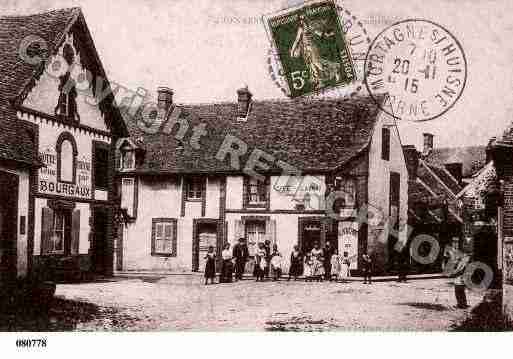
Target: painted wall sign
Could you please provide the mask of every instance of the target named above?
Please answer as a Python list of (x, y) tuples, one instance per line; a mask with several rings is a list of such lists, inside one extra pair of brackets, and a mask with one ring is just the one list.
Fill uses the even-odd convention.
[(342, 255), (347, 252), (351, 262), (350, 269), (357, 269), (358, 255), (358, 223), (353, 221), (341, 221), (338, 225), (338, 232), (339, 254)]
[(297, 205), (303, 205), (305, 209), (316, 210), (323, 210), (325, 205), (324, 201), (325, 187), (324, 179), (313, 176), (281, 176), (272, 186), (272, 190), (276, 192), (280, 195), (289, 197)]
[(92, 198), (91, 173), (91, 161), (85, 156), (77, 156), (77, 160), (74, 163), (76, 173), (74, 183), (64, 182), (58, 180), (58, 160), (56, 151), (52, 147), (40, 152), (40, 156), (45, 166), (39, 169), (38, 184), (38, 189), (39, 193), (59, 195), (69, 197)]

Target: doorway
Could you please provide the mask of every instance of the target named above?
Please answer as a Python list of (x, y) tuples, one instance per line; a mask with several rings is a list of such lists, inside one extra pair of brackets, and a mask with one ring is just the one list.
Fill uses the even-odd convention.
[(17, 274), (17, 227), (18, 187), (19, 183), (18, 176), (10, 173), (0, 172), (0, 283), (5, 283), (14, 280)]
[(218, 240), (219, 236), (218, 234), (219, 224), (217, 219), (199, 219), (195, 220), (194, 227), (193, 250), (192, 267), (193, 271), (204, 271), (205, 265), (205, 256), (210, 246), (214, 246), (214, 252), (219, 255), (218, 250)]
[(109, 267), (108, 263), (109, 257), (107, 251), (107, 230), (108, 212), (106, 208), (102, 207), (93, 207), (93, 240), (91, 244), (92, 248), (92, 258), (91, 256), (92, 271), (97, 274), (106, 274)]
[(300, 236), (300, 250), (304, 253), (311, 251), (315, 243), (320, 243), (321, 247), (323, 246), (321, 226), (321, 220), (317, 219), (300, 218), (299, 234)]

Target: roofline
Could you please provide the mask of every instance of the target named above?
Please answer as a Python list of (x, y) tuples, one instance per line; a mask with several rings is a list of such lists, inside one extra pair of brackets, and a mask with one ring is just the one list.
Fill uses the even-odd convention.
[[(98, 65), (99, 70), (104, 82), (109, 89), (112, 97), (112, 101), (110, 105), (118, 119), (114, 120), (124, 133), (121, 135), (129, 135), (128, 128), (119, 110), (108, 78), (96, 48), (91, 34), (87, 25), (87, 23), (80, 7), (73, 7), (71, 16), (63, 31), (59, 33), (53, 41), (51, 50), (51, 54), (54, 55), (65, 39), (65, 34), (68, 33), (75, 23), (79, 20), (83, 21), (83, 26), (88, 44), (91, 48), (91, 53)], [(41, 61), (39, 65), (33, 70), (31, 75), (20, 88), (16, 95), (12, 98), (10, 100), (12, 104), (22, 105), (20, 98), (37, 75), (41, 75), (46, 65), (46, 61)], [(33, 15), (20, 16), (22, 17), (26, 17), (38, 14), (31, 14)]]
[(468, 190), (469, 189), (474, 186), (475, 180), (485, 171), (490, 167), (494, 167), (494, 160), (490, 161), (484, 166), (475, 174), (470, 182), (457, 194), (456, 198), (458, 199), (462, 197)]
[(418, 164), (422, 164), (431, 175), (443, 186), (446, 191), (448, 191), (451, 197), (456, 198), (456, 194), (437, 176), (429, 167), (424, 160), (420, 159)]
[[(198, 175), (240, 175), (244, 176), (249, 175), (240, 170), (226, 171), (228, 170), (216, 171), (205, 171), (193, 170), (189, 171), (153, 170), (142, 170), (122, 171), (116, 170), (115, 175), (119, 177), (126, 176), (163, 176)], [(309, 168), (301, 171), (301, 175), (329, 174), (336, 170), (330, 169), (317, 169)], [(294, 174), (288, 174), (283, 171), (277, 170), (269, 170), (267, 171), (259, 172), (259, 174), (264, 175), (285, 175), (294, 176)]]

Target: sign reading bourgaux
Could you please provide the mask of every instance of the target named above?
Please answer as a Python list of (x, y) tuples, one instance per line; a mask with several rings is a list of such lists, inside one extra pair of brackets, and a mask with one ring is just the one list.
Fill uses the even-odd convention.
[(91, 177), (91, 161), (87, 156), (81, 155), (75, 156), (62, 151), (60, 161), (58, 159), (58, 155), (54, 149), (49, 148), (39, 153), (44, 165), (39, 171), (38, 180), (38, 192), (44, 194), (51, 194), (69, 197), (92, 198)]
[(319, 177), (306, 175), (308, 176), (280, 176), (272, 185), (272, 190), (283, 196), (290, 197), (293, 202), (304, 205), (304, 208), (310, 210), (324, 210), (325, 204), (325, 200), (324, 196), (326, 191), (325, 180)]
[(358, 230), (359, 226), (357, 221), (342, 221), (338, 223), (338, 232), (339, 254), (343, 256), (346, 251), (350, 260), (350, 269), (357, 269), (358, 249)]

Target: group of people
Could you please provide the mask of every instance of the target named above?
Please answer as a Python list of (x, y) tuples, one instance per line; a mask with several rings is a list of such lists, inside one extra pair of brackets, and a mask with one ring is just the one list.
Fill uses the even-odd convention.
[[(347, 251), (340, 255), (328, 240), (325, 247), (321, 248), (319, 243), (315, 243), (312, 249), (306, 253), (302, 253), (296, 244), (291, 252), (288, 281), (304, 275), (305, 281), (321, 281), (325, 280), (346, 281), (350, 276), (350, 267), (351, 261)], [(270, 241), (259, 242), (254, 257), (254, 266), (253, 275), (258, 282), (270, 278), (274, 281), (279, 280), (282, 275), (283, 264), (283, 257), (275, 243), (271, 248)], [(221, 266), (219, 283), (231, 283), (235, 272), (235, 280), (242, 280), (246, 264), (249, 259), (249, 251), (244, 238), (240, 238), (230, 252), (230, 244), (225, 245), (221, 254)], [(213, 284), (216, 276), (216, 255), (213, 246), (210, 246), (206, 255), (205, 276), (205, 285), (210, 280)], [(365, 283), (371, 283), (371, 257), (364, 253), (362, 258)]]

